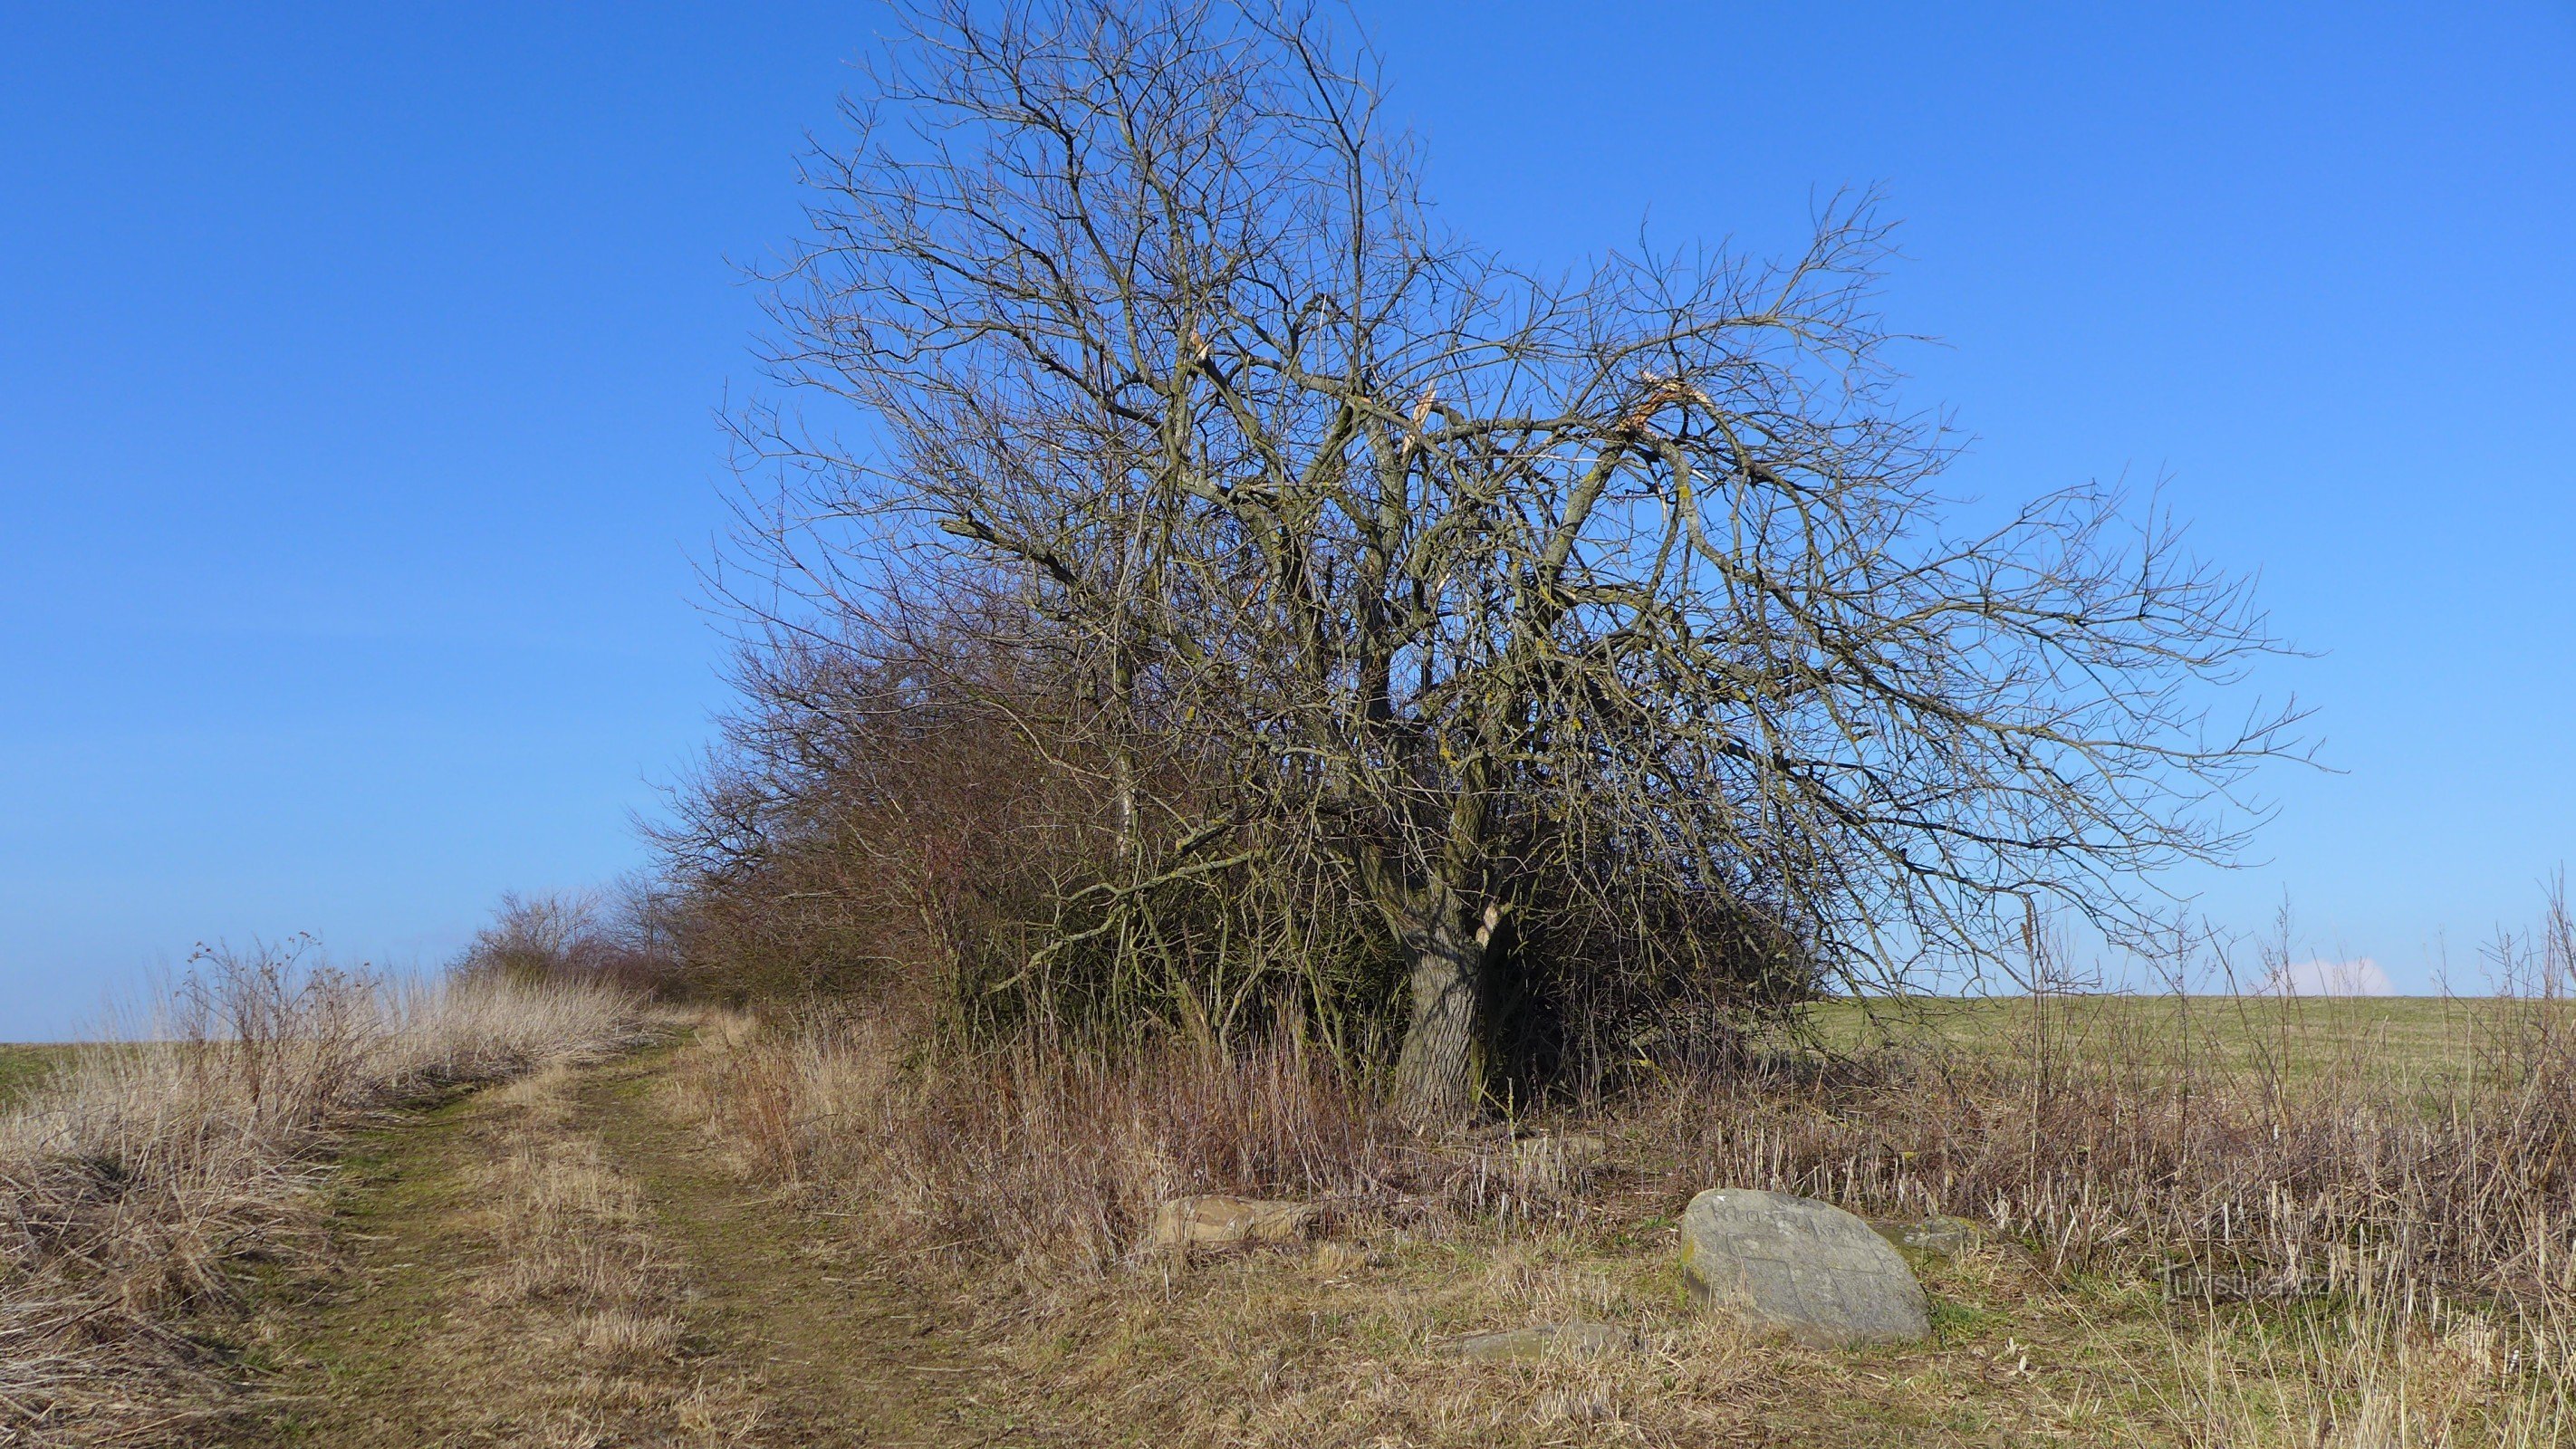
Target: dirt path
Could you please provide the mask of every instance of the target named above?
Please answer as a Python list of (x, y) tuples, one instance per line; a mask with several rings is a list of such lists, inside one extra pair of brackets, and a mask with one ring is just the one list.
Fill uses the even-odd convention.
[(282, 1293), (267, 1349), (280, 1409), (252, 1443), (268, 1446), (672, 1446), (1004, 1445), (1062, 1442), (1015, 1426), (975, 1393), (991, 1369), (915, 1294), (866, 1268), (815, 1219), (754, 1193), (665, 1108), (653, 1088), (685, 1043), (481, 1093), (369, 1138), (351, 1156), (333, 1224), (343, 1249), (339, 1271)]

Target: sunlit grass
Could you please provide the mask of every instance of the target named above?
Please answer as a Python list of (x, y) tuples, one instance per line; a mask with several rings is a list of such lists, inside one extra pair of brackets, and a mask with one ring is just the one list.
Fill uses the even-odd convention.
[(1921, 997), (1821, 1003), (1807, 1020), (1822, 1045), (1844, 1053), (1882, 1044), (1931, 1044), (1974, 1058), (2028, 1059), (2041, 1046), (2065, 1059), (2158, 1063), (2176, 1071), (2191, 1066), (2300, 1081), (2330, 1074), (2360, 1074), (2392, 1087), (2469, 1085), (2493, 1069), (2498, 1025), (2517, 1012), (2525, 1022), (2532, 1009), (2576, 1011), (2576, 1005), (2471, 997), (2330, 998), (2089, 994), (1968, 998)]
[(0, 1107), (6, 1106), (40, 1083), (69, 1060), (76, 1049), (65, 1045), (30, 1045), (0, 1044)]

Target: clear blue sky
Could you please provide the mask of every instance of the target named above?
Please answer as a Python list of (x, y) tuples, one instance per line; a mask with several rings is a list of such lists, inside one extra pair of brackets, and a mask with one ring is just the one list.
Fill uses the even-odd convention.
[[(691, 568), (721, 524), (715, 406), (752, 381), (753, 297), (734, 270), (792, 234), (800, 133), (821, 125), (878, 13), (869, 6), (5, 6), (0, 25), (0, 1039), (57, 1034), (200, 939), (315, 931), (340, 957), (431, 964), (455, 950), (499, 891), (591, 883), (642, 860), (628, 823), (692, 752), (723, 695)], [(2280, 629), (2325, 656), (2280, 674), (2316, 706), (2336, 775), (2276, 775), (2281, 814), (2252, 870), (2203, 882), (2214, 913), (2252, 926), (2287, 896), (2314, 951), (2374, 957), (2414, 989), (2445, 938), (2457, 966), (2496, 923), (2530, 915), (2539, 878), (2576, 850), (2576, 570), (2576, 12), (2566, 5), (2066, 8), (1387, 3), (1368, 7), (1446, 214), (1465, 233), (1542, 265), (1650, 234), (1787, 245), (1821, 191), (1880, 182), (1907, 225), (1890, 317), (1946, 344), (1914, 356), (1916, 400), (1949, 406), (1978, 441), (1955, 481), (1998, 500), (2084, 477), (2163, 477), (2209, 553), (2261, 574)]]

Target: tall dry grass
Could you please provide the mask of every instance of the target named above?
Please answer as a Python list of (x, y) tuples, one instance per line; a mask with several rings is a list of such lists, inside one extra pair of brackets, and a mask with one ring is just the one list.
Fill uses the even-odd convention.
[(646, 1022), (637, 996), (589, 984), (397, 979), (330, 969), (298, 947), (211, 955), (118, 1044), (91, 1047), (38, 1091), (0, 1114), (0, 1442), (177, 1442), (187, 1426), (225, 1413), (234, 1396), (221, 1357), (187, 1325), (234, 1307), (261, 1264), (298, 1258), (319, 1247), (317, 1192), (333, 1143), (374, 1111), (453, 1087), (509, 1077), (546, 1063), (598, 1056), (640, 1039)]
[(1283, 1041), (1222, 1057), (1181, 1044), (1103, 1058), (1030, 1040), (972, 1053), (930, 1053), (884, 1026), (812, 1018), (765, 1032), (718, 1061), (705, 1098), (734, 1145), (771, 1178), (827, 1192), (863, 1189), (917, 1239), (964, 1242), (1030, 1262), (1104, 1269), (1131, 1250), (1157, 1201), (1188, 1192), (1235, 1192), (1321, 1199), (1350, 1216), (1637, 1214), (1715, 1183), (1797, 1192), (1875, 1215), (1950, 1214), (1974, 1218), (2032, 1246), (2053, 1271), (2142, 1275), (2177, 1292), (2217, 1300), (2341, 1294), (2552, 1301), (2576, 1297), (2576, 1017), (2543, 1003), (2498, 1002), (2488, 1016), (2477, 1075), (2404, 1085), (2357, 1040), (2345, 1062), (2311, 1063), (2296, 1076), (2178, 1036), (2162, 1014), (2119, 1013), (2097, 1032), (2013, 1051), (1947, 1055), (1909, 1047), (1841, 1061), (1775, 1058), (1733, 1074), (1681, 1076), (1516, 1130), (1574, 1130), (1607, 1136), (1614, 1150), (1588, 1174), (1534, 1175), (1513, 1127), (1433, 1141), (1402, 1130), (1330, 1059)]
[(1327, 1232), (1349, 1225), (1425, 1227), (1481, 1220), (1566, 1222), (1590, 1213), (1607, 1165), (1546, 1150), (1511, 1124), (1431, 1138), (1401, 1124), (1374, 1090), (1325, 1051), (1279, 1036), (1227, 1053), (1185, 1038), (1110, 1055), (1074, 1049), (1037, 1033), (980, 1049), (932, 1048), (884, 1019), (823, 1012), (777, 1021), (735, 1017), (720, 1049), (683, 1067), (689, 1109), (749, 1173), (825, 1202), (865, 1199), (869, 1229), (896, 1250), (997, 1258), (1037, 1273), (1101, 1274), (1149, 1252), (1142, 1239), (1159, 1203), (1202, 1192), (1299, 1199), (1317, 1204)]
[[(1671, 1074), (1589, 1107), (1440, 1140), (1404, 1132), (1329, 1058), (1281, 1040), (1227, 1056), (1177, 1044), (1102, 1058), (1032, 1038), (980, 1051), (935, 1050), (887, 1023), (816, 1016), (746, 1028), (700, 1071), (700, 1107), (754, 1170), (836, 1206), (888, 1248), (1095, 1278), (1142, 1257), (1154, 1206), (1172, 1195), (1229, 1192), (1321, 1201), (1340, 1231), (1489, 1239), (1527, 1227), (1630, 1242), (1710, 1185), (1754, 1186), (1820, 1198), (1867, 1215), (1958, 1214), (2018, 1245), (2044, 1280), (2153, 1320), (2194, 1325), (2138, 1364), (2182, 1442), (2216, 1445), (2554, 1444), (2576, 1437), (2576, 1015), (2566, 998), (2576, 932), (2559, 910), (2542, 931), (2498, 948), (2513, 990), (2461, 1010), (2450, 1061), (2396, 1062), (2383, 1041), (2341, 1027), (2331, 1002), (2143, 998), (2103, 1011), (2036, 996), (1973, 1050), (1922, 1037), (1852, 1056), (1780, 1053), (1726, 1074)], [(1607, 1148), (1588, 1164), (1532, 1151), (1533, 1139), (1572, 1131), (1600, 1136)]]

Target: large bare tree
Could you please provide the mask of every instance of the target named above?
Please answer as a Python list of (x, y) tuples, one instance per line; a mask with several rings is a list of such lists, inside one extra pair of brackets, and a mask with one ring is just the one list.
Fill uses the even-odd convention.
[[(1529, 276), (1440, 232), (1419, 197), (1413, 147), (1381, 122), (1371, 54), (1326, 12), (1211, 0), (919, 0), (849, 106), (852, 135), (813, 165), (812, 239), (777, 279), (778, 371), (790, 402), (746, 418), (746, 433), (789, 482), (762, 535), (772, 567), (829, 610), (869, 591), (970, 574), (1001, 587), (1087, 691), (1126, 890), (1297, 845), (1334, 861), (1405, 952), (1397, 1101), (1425, 1123), (1474, 1109), (1530, 915), (1587, 910), (1686, 938), (1713, 900), (1767, 921), (1836, 971), (1883, 980), (1992, 959), (2037, 910), (2071, 908), (2115, 934), (2144, 920), (2155, 867), (2229, 854), (2246, 819), (2232, 798), (2252, 764), (2289, 746), (2287, 709), (2216, 728), (2205, 703), (2272, 644), (2240, 583), (2191, 559), (2168, 521), (2092, 488), (2048, 494), (1984, 530), (1953, 532), (1932, 484), (1948, 453), (1938, 427), (1895, 406), (1872, 291), (1884, 230), (1865, 199), (1828, 208), (1803, 254), (1766, 266), (1721, 252), (1621, 253), (1563, 281)], [(1140, 797), (1140, 762), (1181, 755), (1231, 782), (1210, 819)], [(845, 425), (813, 426), (824, 396), (854, 409)]]

